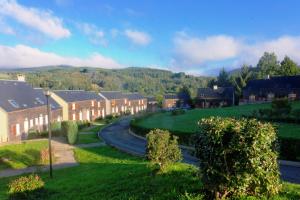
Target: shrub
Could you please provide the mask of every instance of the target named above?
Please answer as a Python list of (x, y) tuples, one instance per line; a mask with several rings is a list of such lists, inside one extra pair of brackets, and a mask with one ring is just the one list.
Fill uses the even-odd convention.
[(173, 110), (172, 110), (171, 114), (175, 116), (178, 115), (180, 115), (185, 114), (185, 110), (183, 109), (175, 109)]
[(181, 151), (178, 145), (177, 138), (176, 136), (171, 136), (169, 132), (162, 130), (157, 129), (150, 131), (147, 135), (147, 144), (146, 155), (148, 159), (149, 159), (151, 163), (159, 167), (159, 171), (163, 172), (167, 166), (173, 163), (182, 159), (182, 156)]
[(300, 139), (288, 138), (281, 138), (280, 140), (279, 138), (280, 148), (280, 155), (281, 159), (296, 161), (300, 161)]
[(291, 114), (295, 120), (295, 122), (299, 123), (300, 121), (300, 109), (294, 109)]
[(32, 175), (20, 177), (10, 182), (8, 186), (9, 188), (9, 193), (10, 199), (36, 199), (37, 194), (42, 191), (44, 187), (44, 183), (42, 179), (37, 175), (32, 174)]
[(66, 121), (62, 122), (62, 132), (67, 135), (67, 137), (69, 144), (75, 144), (77, 142), (78, 136), (78, 126), (76, 122), (74, 121)]
[(262, 196), (270, 196), (278, 193), (280, 188), (279, 171), (277, 161), (278, 155), (276, 151), (276, 132), (273, 126), (268, 123), (262, 123), (254, 119), (245, 119), (237, 120), (230, 118), (213, 118), (202, 119), (200, 123), (201, 127), (201, 134), (199, 134), (195, 145), (197, 157), (201, 160), (200, 165), (202, 176), (201, 178), (205, 188), (215, 199), (220, 199), (231, 196), (236, 197), (245, 195)]
[(80, 120), (82, 121), (77, 121), (76, 123), (78, 127), (79, 130), (84, 129), (82, 128), (90, 127), (91, 123), (87, 120)]
[(273, 116), (275, 116), (275, 117), (284, 115), (285, 116), (290, 114), (291, 110), (292, 109), (291, 104), (288, 100), (287, 98), (283, 98), (281, 99), (277, 99), (273, 100), (271, 105)]
[(52, 122), (50, 126), (51, 127), (52, 135), (55, 136), (60, 136), (61, 134), (61, 122)]

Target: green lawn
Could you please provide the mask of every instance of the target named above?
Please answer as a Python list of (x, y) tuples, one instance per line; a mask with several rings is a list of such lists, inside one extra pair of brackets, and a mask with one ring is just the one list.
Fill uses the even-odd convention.
[(30, 166), (39, 165), (40, 163), (40, 150), (41, 150), (48, 147), (48, 143), (45, 139), (45, 141), (23, 142), (22, 144), (10, 145), (0, 147), (0, 170), (12, 168), (10, 169), (16, 169), (25, 168)]
[[(263, 108), (270, 108), (270, 104), (255, 104), (251, 105), (244, 105), (232, 107), (219, 108), (205, 109), (196, 109), (187, 111), (184, 115), (172, 116), (170, 112), (164, 113), (160, 113), (152, 115), (151, 116), (137, 122), (137, 125), (149, 129), (159, 128), (162, 129), (167, 129), (173, 132), (179, 132), (189, 134), (195, 133), (198, 129), (198, 121), (202, 118), (206, 118), (211, 116), (228, 117), (242, 117), (242, 115), (249, 115), (254, 111), (252, 110), (257, 110)], [(279, 137), (287, 137), (300, 138), (300, 125), (294, 124), (281, 123), (277, 124), (279, 129)], [(300, 108), (300, 102), (293, 102), (293, 108)]]
[[(184, 197), (184, 194), (187, 193), (193, 196), (201, 192), (201, 183), (198, 179), (198, 171), (195, 167), (185, 164), (179, 163), (169, 168), (165, 174), (153, 176), (148, 166), (148, 162), (144, 160), (126, 154), (109, 147), (102, 147), (98, 148), (75, 149), (75, 155), (80, 164), (76, 167), (63, 169), (54, 171), (54, 179), (50, 179), (48, 173), (42, 173), (41, 175), (48, 193), (45, 193), (42, 199), (51, 200), (61, 200), (70, 199), (74, 200), (85, 199), (108, 199), (112, 200), (131, 199), (141, 199), (145, 200), (152, 199), (189, 199)], [(279, 200), (300, 199), (300, 185), (284, 183), (284, 192), (273, 199)], [(0, 179), (0, 199), (7, 199), (7, 183), (13, 178)]]
[[(81, 144), (96, 143), (102, 141), (98, 136), (98, 132), (105, 126), (103, 125), (95, 125), (94, 127), (86, 129), (84, 129), (79, 132), (78, 139), (77, 144)], [(91, 132), (91, 134), (81, 134), (80, 132)]]

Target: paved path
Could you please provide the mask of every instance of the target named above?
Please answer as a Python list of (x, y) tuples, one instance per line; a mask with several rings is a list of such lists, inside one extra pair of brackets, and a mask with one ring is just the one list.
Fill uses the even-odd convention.
[[(129, 134), (129, 124), (130, 118), (126, 118), (119, 121), (103, 129), (99, 134), (102, 138), (107, 144), (133, 155), (140, 156), (144, 156), (145, 154), (146, 141), (142, 139)], [(293, 166), (282, 164), (280, 164), (281, 179), (294, 183), (300, 183), (300, 166)], [(194, 157), (189, 154), (186, 150), (182, 150), (183, 154), (183, 161), (190, 164), (198, 165), (198, 160)]]
[[(61, 138), (54, 138), (52, 142), (52, 147), (54, 148), (55, 154), (55, 162), (53, 165), (53, 169), (59, 169), (68, 167), (77, 166), (78, 164), (76, 160), (75, 159), (73, 149), (74, 147), (66, 143), (65, 139)], [(27, 173), (33, 173), (39, 171), (47, 171), (49, 170), (49, 166), (33, 166), (28, 168), (20, 169), (9, 169), (0, 171), (0, 177), (6, 177), (19, 175)]]

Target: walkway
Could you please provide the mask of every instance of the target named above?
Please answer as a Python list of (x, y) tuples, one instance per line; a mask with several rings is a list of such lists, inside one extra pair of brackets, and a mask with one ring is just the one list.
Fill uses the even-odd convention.
[[(116, 148), (133, 155), (140, 156), (145, 156), (146, 141), (140, 138), (136, 137), (129, 133), (129, 124), (130, 120), (129, 118), (125, 118), (103, 129), (99, 134), (106, 143)], [(280, 166), (281, 178), (286, 181), (294, 183), (300, 183), (300, 166), (281, 163)], [(189, 164), (198, 165), (198, 160), (194, 157), (189, 154), (188, 151), (182, 149), (183, 155), (183, 161)]]
[[(52, 146), (55, 151), (55, 162), (53, 165), (53, 169), (60, 169), (68, 167), (71, 167), (79, 165), (75, 159), (73, 149), (74, 147), (66, 143), (65, 139), (61, 138), (54, 138), (52, 142)], [(19, 175), (27, 173), (33, 173), (39, 171), (47, 171), (49, 170), (49, 166), (33, 166), (28, 168), (20, 169), (9, 169), (0, 171), (0, 177), (6, 177)]]

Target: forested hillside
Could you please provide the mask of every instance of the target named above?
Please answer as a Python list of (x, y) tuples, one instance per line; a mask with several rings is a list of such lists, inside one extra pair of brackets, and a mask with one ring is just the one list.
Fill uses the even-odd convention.
[(102, 90), (118, 90), (132, 92), (139, 92), (145, 95), (155, 95), (153, 96), (161, 95), (165, 93), (171, 93), (178, 92), (184, 85), (191, 89), (192, 96), (195, 96), (197, 88), (202, 87), (206, 87), (211, 78), (207, 77), (198, 77), (187, 75), (184, 73), (173, 73), (170, 71), (156, 69), (142, 68), (109, 69), (89, 68), (79, 68), (67, 66), (51, 66), (46, 67), (12, 70), (0, 70), (0, 79), (16, 79), (16, 75), (19, 73), (25, 74), (27, 82), (36, 87), (48, 87), (52, 89), (78, 89), (93, 90), (97, 91)]

